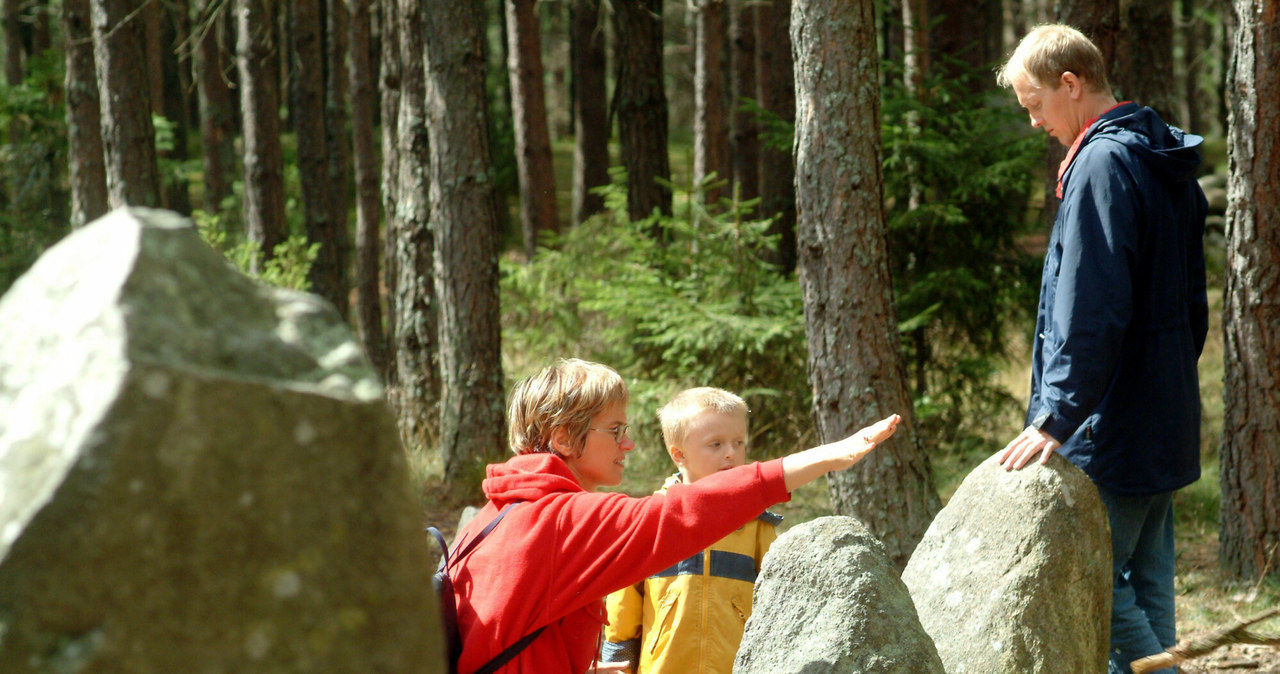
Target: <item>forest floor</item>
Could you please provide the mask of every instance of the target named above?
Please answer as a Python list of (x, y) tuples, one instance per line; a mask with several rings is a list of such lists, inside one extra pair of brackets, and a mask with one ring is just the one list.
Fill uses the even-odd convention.
[[(1216, 534), (1179, 538), (1177, 565), (1178, 572), (1177, 605), (1180, 639), (1199, 635), (1260, 613), (1248, 587), (1236, 586), (1222, 579), (1217, 554)], [(1233, 644), (1179, 666), (1182, 674), (1280, 674), (1280, 647)], [(469, 504), (452, 495), (436, 480), (431, 480), (423, 486), (422, 503), (425, 509), (425, 521), (441, 530), (448, 541), (453, 539), (462, 510)], [(1274, 638), (1280, 635), (1280, 619), (1271, 619), (1256, 630), (1259, 634)], [(436, 546), (432, 543), (433, 567), (438, 558)]]

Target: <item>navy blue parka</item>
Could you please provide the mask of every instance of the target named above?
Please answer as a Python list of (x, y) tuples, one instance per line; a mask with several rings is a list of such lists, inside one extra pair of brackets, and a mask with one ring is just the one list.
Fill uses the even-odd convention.
[(1195, 177), (1201, 138), (1166, 125), (1153, 110), (1127, 102), (1103, 114), (1089, 129), (1062, 180), (1062, 196), (1044, 265), (1034, 345), (1031, 394), (1027, 421), (1063, 443), (1058, 452), (1085, 471), (1095, 483), (1123, 494), (1152, 494), (1180, 488), (1199, 478), (1200, 406), (1197, 364), (1207, 333), (1208, 310), (1202, 237), (1207, 204)]

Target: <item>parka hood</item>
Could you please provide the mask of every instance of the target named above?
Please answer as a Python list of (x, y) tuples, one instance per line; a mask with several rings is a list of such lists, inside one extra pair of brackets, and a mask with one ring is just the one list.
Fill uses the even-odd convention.
[(552, 453), (537, 453), (516, 456), (501, 464), (491, 464), (486, 467), (487, 478), (481, 483), (485, 496), (500, 508), (510, 502), (535, 500), (550, 493), (561, 492), (580, 492), (584, 491), (562, 458)]
[(1167, 182), (1177, 182), (1194, 179), (1196, 170), (1201, 161), (1199, 149), (1203, 142), (1202, 137), (1168, 125), (1150, 108), (1127, 102), (1103, 114), (1091, 131), (1091, 140), (1105, 138), (1125, 145), (1150, 166), (1155, 175)]

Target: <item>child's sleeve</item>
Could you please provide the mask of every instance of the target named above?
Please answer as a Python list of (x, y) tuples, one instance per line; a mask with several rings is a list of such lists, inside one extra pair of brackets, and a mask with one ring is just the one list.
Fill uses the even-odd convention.
[(604, 640), (601, 653), (601, 662), (615, 662), (630, 661), (634, 670), (638, 664), (638, 659), (642, 625), (643, 582), (611, 593), (606, 599), (606, 607), (608, 623), (605, 627)]

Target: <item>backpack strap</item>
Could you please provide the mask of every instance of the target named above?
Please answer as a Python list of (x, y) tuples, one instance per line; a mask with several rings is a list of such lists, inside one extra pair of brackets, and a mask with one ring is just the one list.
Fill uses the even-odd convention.
[(503, 666), (517, 655), (538, 637), (545, 630), (546, 626), (545, 624), (522, 638), (514, 644), (508, 647), (476, 671), (476, 674), (491, 674)]

